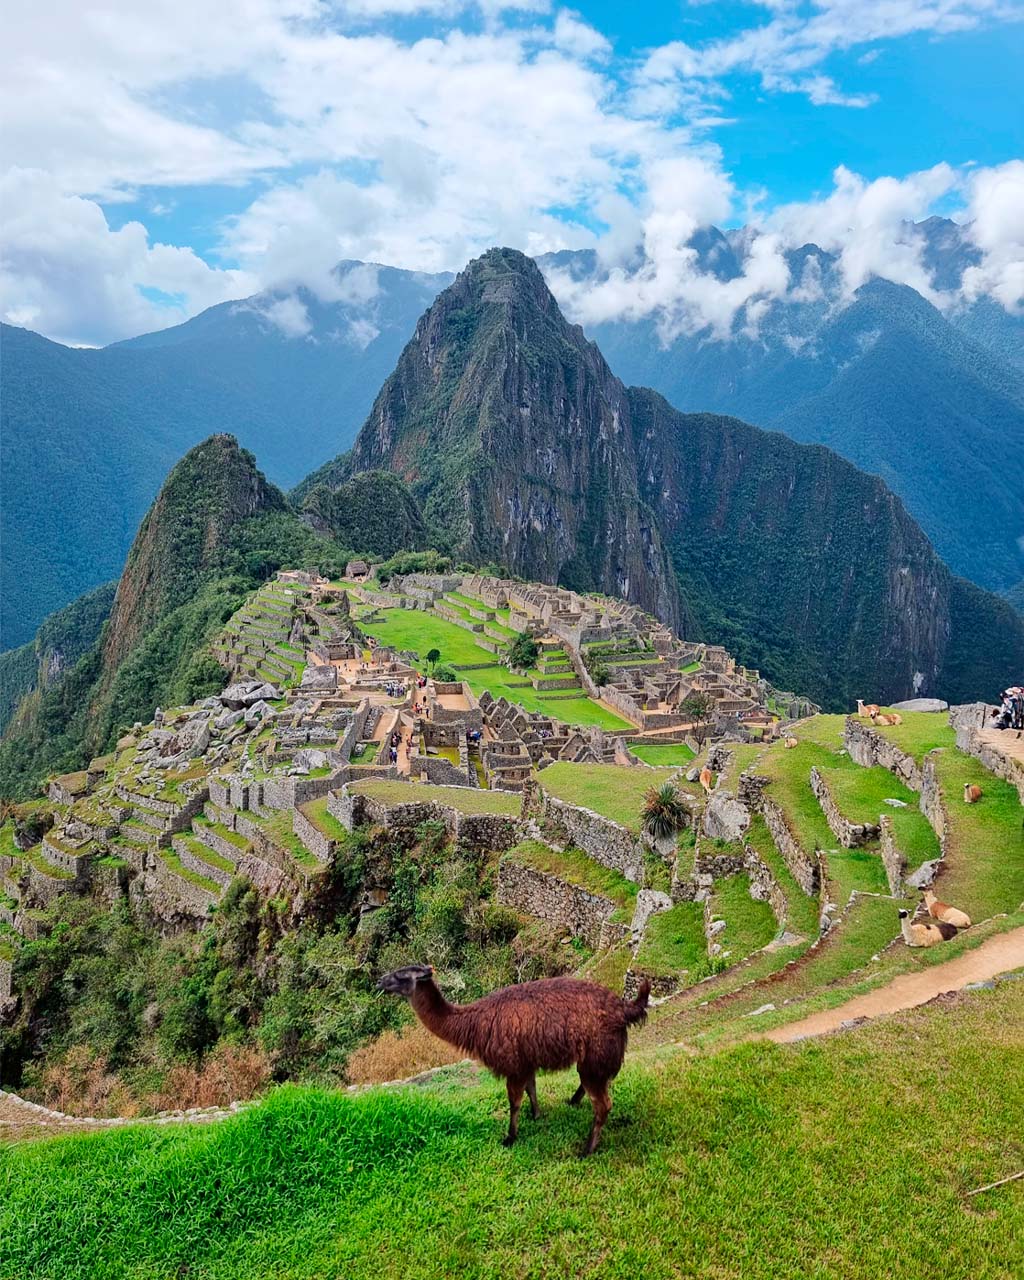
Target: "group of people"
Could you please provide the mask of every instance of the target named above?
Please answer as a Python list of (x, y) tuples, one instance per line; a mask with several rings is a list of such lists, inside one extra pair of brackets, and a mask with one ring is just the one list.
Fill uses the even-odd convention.
[(1000, 706), (993, 710), (992, 715), (995, 728), (999, 729), (1024, 730), (1024, 686), (1010, 686), (1002, 692)]
[(398, 761), (399, 748), (401, 744), (401, 735), (396, 731), (391, 734), (389, 745), (389, 758), (391, 765), (396, 765)]
[(391, 698), (405, 698), (407, 690), (405, 682), (397, 682), (387, 681), (384, 686), (387, 696)]
[(482, 732), (478, 729), (472, 729), (466, 728), (466, 739), (468, 744), (473, 745), (480, 743), (482, 736)]

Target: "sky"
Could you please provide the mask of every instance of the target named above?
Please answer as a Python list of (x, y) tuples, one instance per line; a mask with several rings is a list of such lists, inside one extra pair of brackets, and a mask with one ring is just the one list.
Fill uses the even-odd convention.
[[(837, 254), (847, 295), (873, 274), (907, 283), (944, 308), (990, 296), (1010, 311), (1024, 308), (1024, 0), (647, 0), (631, 4), (599, 0), (568, 7), (542, 0), (108, 0), (6, 0), (0, 83), (0, 311), (5, 319), (72, 345), (99, 345), (178, 322), (217, 302), (303, 285), (328, 302), (346, 287), (332, 268), (346, 258), (427, 271), (456, 270), (492, 244), (507, 244), (534, 254), (564, 248), (595, 248), (603, 271), (596, 286), (553, 281), (562, 304), (583, 321), (656, 315), (665, 334), (707, 327), (724, 339), (769, 301), (803, 297), (814, 282), (791, 279), (784, 252), (810, 240)], [(937, 212), (961, 222), (977, 258), (956, 289), (937, 289), (912, 224)], [(727, 285), (702, 272), (688, 243), (696, 229), (748, 227), (742, 274)]]

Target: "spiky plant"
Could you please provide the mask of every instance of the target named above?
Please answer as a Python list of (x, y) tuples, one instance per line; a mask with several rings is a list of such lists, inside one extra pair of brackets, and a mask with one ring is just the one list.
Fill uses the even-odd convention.
[(685, 826), (689, 815), (681, 794), (671, 782), (665, 782), (659, 786), (650, 788), (645, 795), (642, 810), (644, 829), (656, 840), (666, 839), (674, 835)]

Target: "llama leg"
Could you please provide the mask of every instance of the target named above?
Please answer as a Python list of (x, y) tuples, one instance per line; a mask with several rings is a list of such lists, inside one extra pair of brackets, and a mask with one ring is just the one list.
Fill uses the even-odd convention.
[(567, 1105), (574, 1107), (579, 1105), (585, 1093), (585, 1088), (581, 1080), (581, 1083), (569, 1100)]
[(525, 1084), (526, 1091), (530, 1101), (532, 1118), (537, 1120), (540, 1115), (540, 1109), (538, 1104), (536, 1086), (535, 1076), (531, 1075)]
[(607, 1081), (599, 1084), (588, 1082), (585, 1088), (591, 1099), (594, 1113), (592, 1127), (585, 1147), (581, 1155), (585, 1157), (593, 1154), (598, 1144), (603, 1127), (612, 1106)]
[(507, 1135), (503, 1140), (503, 1146), (510, 1147), (515, 1143), (518, 1131), (519, 1116), (525, 1085), (524, 1081), (508, 1079), (507, 1084), (507, 1092), (510, 1110), (509, 1128)]

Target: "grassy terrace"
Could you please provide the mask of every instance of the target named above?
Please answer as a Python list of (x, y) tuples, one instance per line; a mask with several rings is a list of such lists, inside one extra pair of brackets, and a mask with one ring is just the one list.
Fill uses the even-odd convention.
[[(952, 749), (936, 753), (935, 766), (949, 821), (947, 852), (936, 888), (941, 897), (967, 911), (976, 923), (998, 912), (1018, 910), (1024, 903), (1024, 837), (1021, 802), (1015, 788), (986, 771), (976, 760)], [(965, 782), (979, 782), (985, 794), (977, 805), (966, 805), (961, 798)]]
[(518, 794), (476, 789), (403, 782), (386, 779), (368, 779), (350, 784), (353, 792), (366, 795), (387, 805), (427, 802), (449, 806), (467, 814), (491, 814), (503, 816), (519, 816), (521, 800)]
[(433, 648), (438, 648), (443, 662), (459, 667), (487, 664), (482, 669), (459, 671), (460, 677), (465, 680), (476, 695), (488, 690), (495, 698), (504, 696), (530, 712), (540, 712), (567, 723), (598, 726), (610, 730), (630, 731), (632, 725), (581, 693), (578, 697), (557, 697), (557, 690), (546, 696), (529, 686), (519, 687), (525, 681), (497, 662), (494, 654), (478, 645), (470, 632), (432, 613), (399, 608), (381, 610), (379, 621), (358, 620), (363, 631), (397, 650), (417, 653), (421, 659)]
[(715, 941), (730, 953), (730, 960), (735, 961), (767, 945), (777, 933), (778, 924), (768, 902), (754, 900), (749, 893), (749, 878), (745, 875), (735, 875), (717, 881), (711, 903), (712, 916), (726, 920), (726, 929), (716, 936)]
[(172, 848), (160, 848), (155, 851), (161, 859), (176, 875), (218, 897), (221, 890), (217, 883), (185, 866)]
[(684, 743), (659, 744), (655, 743), (638, 743), (629, 745), (629, 750), (641, 760), (653, 766), (678, 766), (686, 764), (694, 758), (694, 752)]
[(639, 830), (641, 809), (644, 796), (649, 789), (669, 779), (675, 771), (669, 768), (653, 770), (598, 764), (579, 765), (568, 762), (555, 762), (536, 776), (543, 789), (554, 797), (591, 810), (633, 830)]
[(792, 933), (806, 937), (809, 942), (818, 936), (820, 908), (818, 900), (809, 896), (802, 890), (775, 846), (761, 816), (755, 814), (744, 838), (758, 853), (773, 874), (787, 900), (786, 928)]
[(266, 833), (273, 843), (286, 852), (297, 865), (309, 871), (317, 870), (322, 865), (294, 833), (292, 825), (292, 816), (290, 810), (279, 810), (266, 817), (258, 817), (254, 814), (248, 814), (249, 819), (254, 822)]
[(955, 733), (949, 725), (945, 713), (900, 712), (903, 723), (898, 726), (871, 726), (877, 732), (896, 745), (920, 763), (926, 753), (938, 747), (952, 747), (955, 743)]
[[(1024, 989), (1008, 982), (943, 1011), (917, 1009), (847, 1035), (794, 1046), (751, 1044), (703, 1060), (676, 1053), (631, 1058), (615, 1087), (615, 1105), (598, 1158), (581, 1164), (575, 1157), (590, 1116), (561, 1105), (576, 1081), (569, 1073), (539, 1080), (542, 1121), (523, 1120), (518, 1146), (507, 1152), (498, 1143), (505, 1092), (500, 1082), (451, 1069), (428, 1087), (375, 1090), (356, 1096), (290, 1088), (275, 1091), (265, 1104), (218, 1125), (134, 1128), (13, 1148), (4, 1161), (0, 1191), (0, 1273), (20, 1277), (189, 1276), (233, 1280), (464, 1276), (667, 1280), (677, 1276), (922, 1280), (941, 1258), (942, 1274), (994, 1280), (1020, 1273), (1024, 1202), (1017, 1183), (965, 1202), (964, 1193), (1018, 1169), (1024, 1105), (1019, 1045), (1024, 1034)], [(937, 1151), (936, 1136), (953, 1128), (958, 1140)], [(893, 1234), (892, 1206), (899, 1205), (900, 1230)]]
[(342, 842), (347, 839), (349, 834), (342, 825), (327, 809), (328, 797), (326, 796), (306, 802), (299, 806), (302, 813), (324, 836), (330, 840)]
[(200, 861), (207, 865), (230, 875), (234, 873), (234, 865), (230, 861), (207, 846), (194, 836), (183, 832), (178, 838), (183, 840), (190, 853)]
[(667, 911), (652, 916), (645, 929), (643, 941), (635, 959), (635, 968), (651, 974), (669, 976), (688, 970), (691, 974), (707, 960), (706, 938), (704, 933), (702, 905), (694, 902), (681, 902)]
[(602, 866), (577, 849), (571, 847), (559, 852), (538, 841), (528, 839), (510, 851), (505, 857), (524, 864), (580, 887), (591, 893), (611, 899), (619, 907), (623, 921), (627, 922), (632, 915), (639, 886), (613, 870)]

